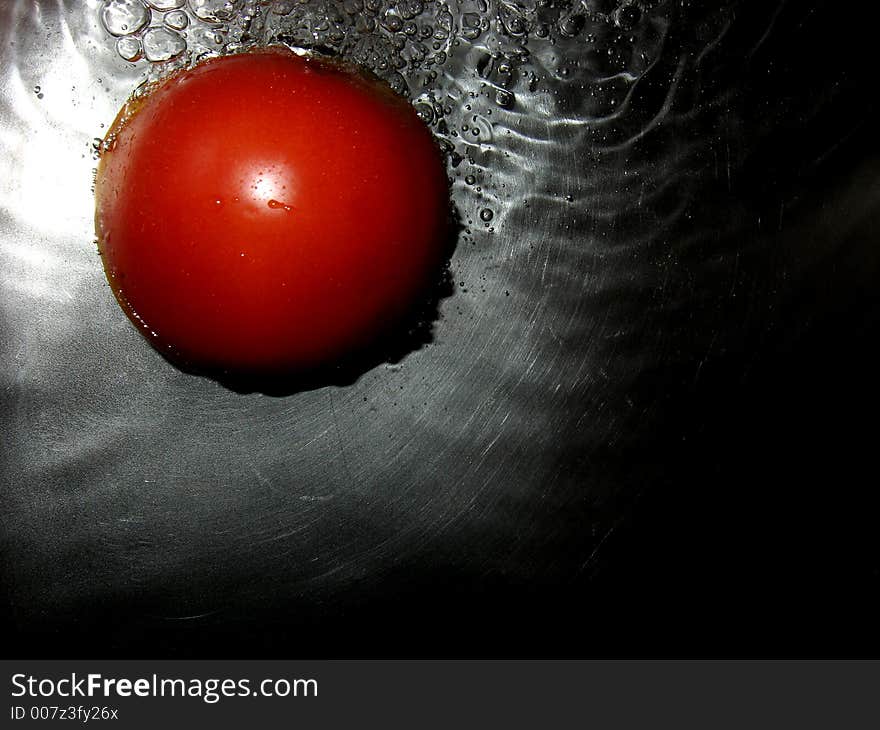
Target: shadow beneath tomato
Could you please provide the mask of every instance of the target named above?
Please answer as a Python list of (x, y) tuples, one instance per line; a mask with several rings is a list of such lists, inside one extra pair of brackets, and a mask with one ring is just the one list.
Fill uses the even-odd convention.
[(452, 205), (450, 212), (449, 232), (442, 260), (433, 285), (426, 288), (426, 295), (414, 303), (409, 312), (383, 335), (368, 346), (351, 354), (333, 365), (310, 371), (276, 376), (196, 372), (177, 363), (175, 365), (187, 372), (211, 378), (230, 390), (244, 394), (257, 392), (267, 395), (281, 397), (329, 386), (344, 386), (353, 384), (364, 374), (381, 364), (397, 364), (411, 353), (423, 348), (434, 341), (434, 326), (439, 317), (440, 302), (454, 294), (455, 288), (454, 279), (448, 267), (463, 228), (458, 210)]

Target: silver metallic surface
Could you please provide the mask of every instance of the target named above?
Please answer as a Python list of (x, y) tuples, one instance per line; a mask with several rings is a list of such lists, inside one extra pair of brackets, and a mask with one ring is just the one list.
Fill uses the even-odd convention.
[[(284, 395), (236, 392), (208, 379), (181, 373), (155, 353), (121, 313), (104, 278), (93, 240), (92, 149), (146, 69), (123, 61), (97, 19), (97, 2), (0, 3), (0, 318), (3, 580), (14, 627), (75, 632), (88, 615), (99, 615), (109, 650), (174, 634), (156, 650), (170, 652), (200, 632), (258, 634), (253, 625), (316, 627), (325, 611), (342, 620), (376, 597), (389, 604), (416, 593), (428, 604), (463, 590), (469, 603), (484, 585), (502, 596), (565, 595), (560, 587), (577, 584), (578, 606), (594, 601), (586, 581), (632, 501), (649, 486), (676, 481), (690, 412), (704, 413), (699, 401), (678, 401), (711, 377), (715, 359), (792, 339), (836, 293), (813, 294), (849, 239), (875, 224), (880, 187), (870, 162), (852, 164), (840, 182), (827, 190), (803, 179), (851, 130), (844, 125), (804, 150), (798, 179), (776, 158), (781, 188), (769, 195), (745, 158), (793, 113), (790, 102), (749, 110), (737, 75), (749, 76), (738, 45), (729, 65), (712, 55), (730, 31), (731, 16), (659, 7), (655, 30), (669, 35), (617, 117), (589, 106), (590, 74), (552, 77), (554, 48), (537, 49), (532, 68), (545, 68), (545, 82), (533, 95), (521, 91), (513, 108), (493, 108), (493, 144), (477, 145), (454, 179), (453, 198), (467, 227), (450, 261), (456, 290), (441, 302), (432, 342), (395, 363), (376, 366), (353, 382)], [(481, 82), (471, 71), (480, 49), (462, 42), (437, 82), (465, 96)], [(859, 292), (876, 279), (877, 249), (866, 245), (855, 252), (841, 288)], [(766, 11), (739, 43), (756, 53), (775, 16)], [(478, 215), (492, 209), (491, 233)]]

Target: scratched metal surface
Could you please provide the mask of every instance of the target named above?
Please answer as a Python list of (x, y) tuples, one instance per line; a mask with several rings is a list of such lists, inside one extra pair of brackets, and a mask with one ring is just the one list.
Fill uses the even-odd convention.
[[(124, 318), (106, 285), (92, 238), (92, 143), (145, 72), (145, 65), (124, 63), (97, 21), (97, 3), (11, 1), (0, 4), (0, 382), (2, 386), (2, 581), (7, 645), (29, 653), (250, 654), (267, 655), (701, 652), (798, 647), (797, 628), (840, 599), (850, 617), (807, 647), (866, 647), (858, 618), (877, 603), (876, 497), (856, 469), (869, 464), (869, 433), (851, 425), (876, 405), (873, 360), (865, 346), (876, 332), (878, 170), (874, 102), (868, 96), (867, 36), (828, 3), (719, 3), (710, 12), (684, 3), (644, 3), (653, 24), (652, 56), (627, 84), (620, 108), (600, 110), (599, 80), (589, 72), (590, 44), (534, 47), (530, 68), (544, 71), (537, 91), (520, 90), (513, 108), (494, 107), (494, 142), (459, 150), (472, 156), (452, 172), (454, 201), (468, 226), (451, 259), (456, 290), (441, 302), (431, 345), (365, 372), (354, 382), (279, 396), (238, 392), (176, 370), (157, 355)], [(465, 94), (477, 86), (478, 41), (454, 46), (437, 83)], [(493, 210), (492, 232), (476, 216), (484, 206)], [(846, 31), (847, 51), (827, 45)], [(485, 183), (479, 194), (464, 172)]]

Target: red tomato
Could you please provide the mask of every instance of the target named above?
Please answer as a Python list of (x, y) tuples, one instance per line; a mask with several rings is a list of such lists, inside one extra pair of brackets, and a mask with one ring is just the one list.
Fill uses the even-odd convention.
[(268, 373), (309, 370), (331, 362), (370, 343), (404, 315), (437, 274), (447, 236), (448, 189), (444, 167), (432, 136), (408, 103), (379, 82), (331, 62), (301, 57), (281, 49), (214, 58), (171, 77), (122, 111), (113, 126), (99, 166), (96, 185), (96, 225), (107, 278), (125, 312), (159, 350), (190, 367), (209, 372)]

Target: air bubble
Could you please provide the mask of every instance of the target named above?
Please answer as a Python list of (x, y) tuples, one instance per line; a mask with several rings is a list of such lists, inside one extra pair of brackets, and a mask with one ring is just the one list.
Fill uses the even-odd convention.
[(472, 132), (475, 137), (479, 137), (479, 143), (484, 144), (492, 142), (493, 138), (493, 126), (486, 118), (480, 115), (474, 115), (473, 118)]
[(527, 25), (525, 19), (520, 16), (513, 16), (508, 21), (505, 26), (509, 34), (516, 36), (523, 35), (527, 29)]
[(162, 11), (174, 10), (183, 7), (185, 0), (146, 0), (148, 5), (157, 10)]
[(143, 55), (143, 51), (140, 40), (134, 37), (123, 37), (118, 40), (116, 44), (116, 49), (119, 56), (128, 61), (135, 61), (140, 59)]
[(395, 71), (385, 75), (383, 77), (390, 87), (398, 94), (405, 94), (408, 89), (406, 81), (400, 73)]
[(507, 34), (515, 37), (524, 35), (528, 30), (528, 24), (526, 19), (523, 15), (523, 9), (508, 3), (502, 3), (499, 16), (502, 25)]
[(194, 43), (209, 47), (214, 47), (222, 45), (224, 38), (220, 32), (212, 28), (199, 25), (194, 25), (188, 32), (188, 36)]
[(420, 102), (413, 105), (418, 115), (425, 123), (430, 125), (434, 120), (434, 111), (432, 105), (426, 102)]
[(357, 16), (355, 23), (355, 30), (361, 34), (367, 34), (375, 31), (376, 24), (376, 20), (368, 15), (361, 14)]
[(462, 16), (461, 25), (461, 32), (462, 36), (470, 40), (474, 40), (478, 39), (482, 32), (482, 20), (480, 15), (475, 13), (466, 13)]
[(480, 219), (484, 222), (489, 222), (493, 219), (494, 215), (493, 210), (485, 208), (480, 211), (479, 215)]
[(186, 42), (182, 36), (168, 29), (158, 27), (147, 30), (143, 38), (144, 53), (147, 59), (153, 62), (160, 62), (169, 60), (181, 54), (186, 48)]
[(587, 0), (584, 4), (591, 12), (603, 14), (609, 14), (614, 11), (614, 10), (618, 4), (618, 0)]
[(272, 4), (271, 11), (275, 14), (282, 16), (289, 15), (297, 4), (296, 0), (275, 0)]
[(176, 10), (167, 13), (164, 17), (164, 22), (166, 26), (174, 30), (182, 30), (186, 28), (189, 21), (188, 17), (184, 11)]
[(150, 18), (150, 11), (141, 0), (107, 0), (104, 4), (101, 14), (101, 20), (106, 30), (113, 35), (120, 36), (136, 33), (147, 24)]
[(625, 30), (631, 30), (641, 20), (641, 9), (635, 5), (625, 5), (617, 12), (616, 22), (618, 26)]
[(403, 26), (403, 21), (397, 14), (387, 13), (380, 22), (384, 28), (393, 33), (400, 31)]
[(397, 5), (398, 11), (403, 18), (407, 19), (411, 19), (421, 14), (424, 10), (424, 4), (419, 0), (400, 0)]
[(495, 103), (500, 107), (507, 109), (511, 108), (514, 104), (515, 98), (511, 92), (503, 89), (498, 89), (495, 94)]
[(468, 185), (474, 185), (476, 182), (476, 178), (474, 175), (470, 174), (465, 177), (465, 183)]
[(189, 7), (198, 18), (210, 22), (221, 22), (229, 20), (233, 17), (242, 0), (189, 0)]
[(586, 21), (582, 15), (571, 15), (560, 21), (559, 29), (562, 34), (569, 37), (577, 36), (583, 29)]

